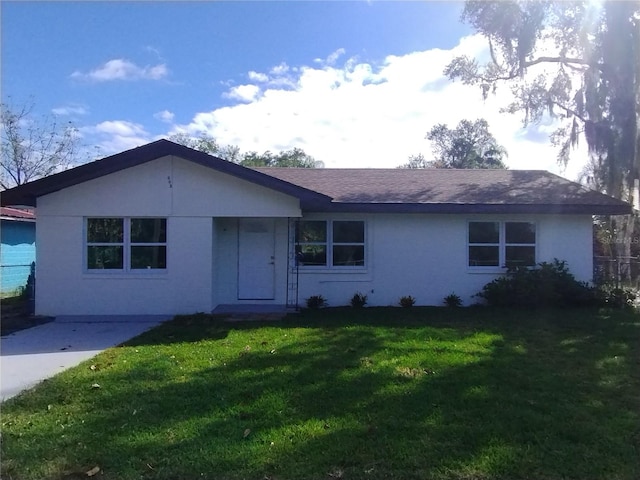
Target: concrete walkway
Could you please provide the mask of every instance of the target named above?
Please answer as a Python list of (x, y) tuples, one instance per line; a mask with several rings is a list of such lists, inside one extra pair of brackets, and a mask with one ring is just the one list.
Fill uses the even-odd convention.
[(122, 343), (159, 324), (174, 317), (172, 316), (59, 316), (52, 322), (16, 332), (0, 339), (0, 401), (7, 399), (66, 369), (74, 366), (94, 356), (105, 349)]

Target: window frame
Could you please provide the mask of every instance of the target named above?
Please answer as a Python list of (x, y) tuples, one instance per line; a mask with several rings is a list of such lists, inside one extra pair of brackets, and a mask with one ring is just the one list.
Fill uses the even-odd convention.
[[(505, 268), (509, 268), (511, 266), (507, 264), (507, 249), (510, 247), (519, 247), (524, 248), (529, 247), (533, 247), (534, 251), (534, 256), (533, 265), (523, 265), (524, 267), (531, 268), (537, 265), (537, 239), (538, 226), (535, 222), (519, 221), (505, 221), (504, 224), (504, 262)], [(506, 227), (510, 223), (523, 223), (530, 224), (534, 226), (534, 243), (521, 243), (507, 242), (507, 238)]]
[[(368, 231), (368, 222), (362, 219), (344, 218), (338, 218), (322, 219), (311, 218), (307, 219), (299, 219), (296, 225), (296, 234), (294, 237), (294, 248), (297, 254), (301, 245), (316, 245), (325, 246), (326, 258), (326, 263), (323, 265), (305, 265), (302, 261), (299, 265), (301, 270), (310, 271), (328, 270), (333, 271), (337, 271), (341, 270), (352, 271), (356, 270), (363, 271), (368, 268)], [(334, 222), (357, 222), (362, 224), (363, 234), (363, 242), (334, 242)], [(363, 250), (363, 265), (334, 265), (334, 246), (340, 247), (349, 246), (362, 246)], [(298, 239), (299, 224), (303, 222), (322, 222), (325, 226), (325, 242), (299, 242)]]
[[(83, 263), (85, 271), (118, 272), (124, 271), (125, 259), (124, 255), (125, 249), (125, 220), (121, 217), (86, 217), (84, 223), (84, 254)], [(90, 220), (118, 220), (122, 229), (122, 237), (121, 241), (112, 242), (102, 241), (90, 242), (88, 237), (89, 235), (89, 224)], [(121, 248), (122, 268), (98, 268), (90, 269), (88, 265), (89, 261), (89, 249), (93, 247), (102, 247)]]
[[(301, 246), (324, 246), (325, 252), (325, 265), (306, 265), (299, 261), (298, 266), (300, 267), (318, 269), (324, 269), (329, 267), (328, 265), (330, 257), (329, 246), (329, 234), (328, 221), (316, 219), (303, 219), (297, 221), (295, 228), (294, 247), (296, 256), (302, 252)], [(299, 241), (300, 223), (305, 222), (311, 223), (312, 222), (324, 224), (325, 230), (325, 238), (324, 242), (311, 242), (307, 241), (303, 242)]]
[[(533, 265), (527, 265), (526, 268), (534, 268), (538, 263), (539, 226), (537, 222), (528, 220), (500, 220), (488, 219), (486, 220), (468, 220), (466, 231), (466, 263), (468, 271), (477, 272), (488, 272), (493, 273), (498, 272), (502, 273), (508, 269), (506, 256), (508, 247), (534, 247), (534, 261)], [(473, 223), (498, 223), (499, 227), (499, 239), (498, 243), (480, 243), (470, 242), (470, 225)], [(506, 241), (506, 225), (513, 223), (526, 223), (534, 226), (534, 243), (515, 243)], [(470, 248), (476, 246), (498, 247), (498, 265), (492, 266), (479, 266), (471, 265)]]
[[(98, 274), (104, 274), (108, 275), (117, 274), (161, 274), (168, 272), (168, 247), (169, 239), (168, 218), (155, 216), (151, 217), (139, 216), (132, 217), (116, 216), (91, 216), (84, 218), (83, 233), (83, 267), (84, 273), (93, 275)], [(107, 243), (109, 242), (89, 242), (88, 235), (88, 224), (91, 219), (114, 219), (122, 221), (123, 231), (123, 237), (121, 242)], [(114, 246), (118, 247), (122, 247), (122, 261), (123, 267), (111, 269), (103, 268), (90, 268), (88, 263), (89, 259), (88, 248), (93, 246), (104, 247)], [(132, 241), (131, 229), (132, 221), (139, 220), (164, 220), (165, 236), (164, 242), (138, 242)], [(165, 268), (132, 268), (132, 249), (135, 247), (164, 247), (165, 251)]]
[[(503, 257), (501, 254), (501, 239), (503, 238), (502, 231), (502, 222), (490, 220), (486, 221), (471, 221), (467, 222), (467, 267), (475, 269), (493, 269), (500, 268)], [(470, 242), (471, 226), (472, 223), (489, 223), (498, 225), (498, 242)], [(471, 257), (470, 252), (472, 247), (478, 247), (497, 248), (498, 252), (498, 258), (497, 265), (471, 265)]]

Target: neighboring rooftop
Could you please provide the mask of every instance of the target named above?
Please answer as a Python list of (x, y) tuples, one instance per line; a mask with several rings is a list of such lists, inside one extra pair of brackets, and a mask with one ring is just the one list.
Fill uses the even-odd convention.
[(0, 207), (0, 217), (4, 220), (30, 221), (35, 221), (35, 211), (32, 209), (22, 209), (7, 207)]

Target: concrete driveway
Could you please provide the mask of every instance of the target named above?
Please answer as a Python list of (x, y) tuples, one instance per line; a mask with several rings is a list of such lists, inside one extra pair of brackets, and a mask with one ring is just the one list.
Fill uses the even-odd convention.
[(66, 369), (76, 365), (94, 356), (105, 349), (119, 344), (174, 317), (170, 315), (164, 316), (141, 316), (60, 316), (51, 322), (28, 329), (16, 332), (0, 339), (1, 362), (0, 367), (0, 401), (7, 399)]

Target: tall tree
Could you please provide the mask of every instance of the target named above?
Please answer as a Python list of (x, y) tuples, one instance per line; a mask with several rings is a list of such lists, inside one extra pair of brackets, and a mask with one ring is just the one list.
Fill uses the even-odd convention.
[(313, 168), (322, 166), (322, 162), (319, 162), (299, 148), (295, 148), (274, 154), (268, 150), (261, 154), (255, 151), (240, 153), (239, 146), (222, 146), (217, 142), (215, 138), (205, 133), (195, 137), (182, 133), (178, 133), (169, 136), (169, 140), (199, 151), (222, 158), (229, 161), (249, 167), (286, 167)]
[(490, 132), (487, 121), (482, 118), (473, 122), (466, 120), (462, 120), (455, 129), (449, 129), (445, 124), (437, 124), (428, 132), (426, 138), (431, 141), (435, 159), (432, 165), (437, 168), (482, 169), (497, 168), (506, 169), (503, 159), (507, 154), (506, 149), (500, 145)]
[[(524, 123), (538, 122), (547, 114), (561, 123), (550, 139), (559, 147), (558, 161), (567, 164), (571, 149), (584, 137), (591, 155), (598, 159), (594, 164), (604, 192), (626, 201), (637, 201), (634, 192), (640, 170), (640, 1), (605, 1), (601, 3), (590, 1), (474, 1), (466, 1), (462, 17), (488, 40), (490, 58), (486, 63), (464, 56), (455, 58), (444, 70), (449, 78), (480, 87), (484, 97), (505, 85), (511, 88), (515, 100), (502, 111), (523, 114)], [(621, 217), (613, 219), (612, 227), (620, 239), (615, 243), (625, 248), (617, 254), (628, 254), (633, 221)]]
[(32, 114), (35, 104), (31, 102), (18, 107), (5, 103), (0, 104), (1, 118), (1, 138), (2, 148), (0, 160), (0, 188), (6, 189), (67, 169), (77, 160), (78, 150), (78, 138), (77, 131), (72, 124), (60, 125), (56, 117), (45, 117), (39, 118)]
[(591, 153), (607, 158), (602, 164), (608, 178), (606, 192), (628, 200), (630, 183), (637, 177), (640, 142), (640, 1), (623, 2), (607, 1), (600, 3), (588, 1), (558, 2), (512, 1), (467, 1), (461, 19), (469, 23), (488, 39), (490, 60), (482, 66), (477, 60), (463, 56), (455, 58), (444, 71), (452, 79), (480, 87), (485, 97), (503, 84), (509, 85), (514, 95), (514, 101), (502, 110), (512, 113), (522, 112), (525, 124), (541, 120), (545, 113), (563, 122), (560, 127), (551, 138), (559, 147), (559, 162), (567, 163), (571, 147), (584, 135)]
[(398, 168), (414, 169), (433, 168), (432, 162), (427, 160), (422, 153), (415, 155), (409, 155), (408, 162), (397, 167)]
[(216, 139), (208, 134), (204, 133), (194, 137), (184, 133), (176, 133), (168, 137), (169, 140), (174, 142), (205, 153), (216, 156), (235, 163), (238, 163), (240, 159), (240, 152), (238, 146), (223, 146), (219, 145)]
[(239, 163), (244, 166), (253, 167), (285, 167), (308, 168), (315, 168), (319, 163), (311, 156), (307, 154), (300, 148), (294, 148), (274, 154), (268, 150), (262, 154), (255, 152), (250, 152), (243, 154)]
[(506, 149), (500, 145), (490, 132), (487, 120), (479, 119), (475, 121), (462, 120), (455, 129), (450, 129), (446, 124), (437, 124), (427, 133), (426, 137), (431, 143), (434, 160), (427, 161), (422, 154), (410, 157), (408, 163), (400, 168), (438, 168), (461, 169), (489, 169), (494, 168), (503, 169), (507, 168), (502, 159), (507, 155)]

